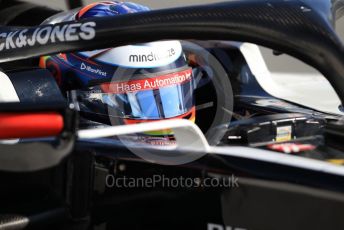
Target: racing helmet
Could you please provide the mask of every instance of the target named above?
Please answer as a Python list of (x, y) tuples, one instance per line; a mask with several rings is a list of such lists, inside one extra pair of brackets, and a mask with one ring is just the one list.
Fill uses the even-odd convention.
[[(181, 118), (195, 121), (194, 84), (192, 70), (188, 65), (180, 41), (160, 41), (84, 52), (64, 53), (52, 56), (41, 57), (40, 67), (50, 70), (63, 90), (67, 92), (68, 96), (77, 102), (76, 107), (80, 112), (83, 118), (109, 125), (130, 124), (167, 119)], [(57, 23), (62, 21), (79, 20), (95, 17), (112, 16), (149, 11), (148, 7), (129, 2), (104, 1), (91, 4), (69, 14), (63, 14), (46, 21), (46, 23)], [(149, 135), (172, 135), (171, 130), (162, 130), (157, 132), (150, 132)]]

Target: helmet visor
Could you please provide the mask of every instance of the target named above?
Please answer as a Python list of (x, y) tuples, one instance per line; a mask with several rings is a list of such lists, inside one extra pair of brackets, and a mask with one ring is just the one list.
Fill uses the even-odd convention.
[(135, 76), (134, 80), (104, 83), (97, 86), (91, 87), (86, 90), (78, 90), (77, 95), (80, 111), (102, 115), (108, 115), (112, 122), (118, 118), (117, 124), (122, 124), (126, 122), (119, 122), (124, 119), (143, 121), (175, 118), (188, 113), (194, 108), (194, 99), (193, 94), (194, 86), (191, 67), (174, 73), (150, 77), (144, 76)]

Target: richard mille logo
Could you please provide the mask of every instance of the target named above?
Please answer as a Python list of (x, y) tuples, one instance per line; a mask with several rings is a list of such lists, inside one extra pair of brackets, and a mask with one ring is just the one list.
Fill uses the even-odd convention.
[(99, 69), (92, 68), (92, 67), (85, 64), (86, 63), (81, 63), (80, 69), (83, 70), (85, 70), (92, 73), (97, 74), (101, 76), (106, 77), (107, 75), (107, 73)]

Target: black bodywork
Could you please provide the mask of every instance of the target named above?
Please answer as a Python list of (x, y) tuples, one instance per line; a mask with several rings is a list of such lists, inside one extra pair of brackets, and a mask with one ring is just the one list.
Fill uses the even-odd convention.
[[(140, 14), (90, 20), (96, 22), (96, 37), (90, 41), (60, 42), (4, 50), (0, 52), (1, 67), (17, 87), (34, 76), (36, 80), (31, 87), (40, 85), (39, 79), (48, 79), (49, 89), (44, 100), (37, 96), (33, 90), (21, 94), (21, 104), (0, 104), (1, 113), (29, 111), (57, 111), (64, 115), (65, 125), (63, 133), (52, 141), (47, 139), (36, 143), (28, 141), (15, 145), (0, 145), (0, 195), (0, 228), (9, 229), (35, 228), (118, 229), (174, 229), (178, 228), (225, 229), (342, 229), (344, 225), (341, 215), (344, 208), (344, 176), (336, 173), (269, 162), (232, 155), (209, 154), (194, 163), (178, 166), (166, 166), (149, 163), (139, 158), (118, 141), (100, 140), (93, 141), (77, 140), (76, 131), (79, 120), (76, 112), (72, 110), (47, 71), (36, 68), (39, 56), (61, 52), (101, 48), (164, 39), (229, 40), (251, 42), (292, 55), (318, 69), (331, 83), (342, 101), (344, 100), (344, 54), (343, 47), (333, 28), (335, 20), (342, 12), (342, 1), (307, 1), (247, 0), (200, 6), (154, 11)], [(343, 126), (336, 115), (326, 114), (274, 98), (262, 89), (248, 69), (244, 76), (251, 74), (252, 81), (245, 84), (239, 79), (247, 65), (240, 53), (231, 46), (222, 48), (236, 65), (226, 70), (234, 77), (230, 79), (234, 92), (234, 112), (240, 116), (233, 117), (223, 139), (219, 140), (218, 145), (229, 145), (227, 136), (243, 136), (234, 145), (254, 147), (258, 152), (273, 142), (275, 126), (282, 122), (293, 126), (294, 142), (310, 143), (317, 146), (316, 150), (301, 154), (305, 157), (323, 160), (343, 158)], [(105, 186), (106, 178), (110, 175), (117, 177), (151, 177), (158, 174), (173, 178), (178, 177), (200, 178), (201, 182), (209, 178), (226, 178), (234, 174), (239, 180), (239, 188), (202, 188), (174, 189), (161, 187), (128, 189)], [(31, 25), (25, 24), (25, 12), (10, 22), (3, 20), (3, 24), (17, 27), (37, 25), (49, 15), (37, 14)], [(256, 100), (276, 100), (275, 106), (258, 106)], [(56, 11), (36, 7), (38, 11), (53, 15)], [(248, 113), (256, 115), (244, 121), (238, 118)], [(247, 132), (255, 127), (260, 127), (260, 133)], [(13, 27), (3, 27), (0, 31), (13, 31)], [(216, 48), (207, 47), (210, 51), (216, 53)], [(30, 34), (34, 32), (34, 27), (28, 29)]]

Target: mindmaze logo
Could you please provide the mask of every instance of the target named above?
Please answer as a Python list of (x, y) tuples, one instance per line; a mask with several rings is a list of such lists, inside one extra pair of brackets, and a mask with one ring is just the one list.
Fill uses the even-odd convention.
[(41, 45), (45, 45), (49, 42), (52, 43), (61, 42), (65, 42), (85, 40), (91, 40), (95, 37), (96, 33), (95, 29), (96, 23), (94, 22), (87, 22), (85, 23), (77, 23), (62, 25), (50, 25), (42, 27), (37, 28), (33, 30), (26, 29), (9, 32), (0, 33), (0, 38), (2, 38), (0, 45), (0, 51), (26, 47), (29, 46)]
[(165, 50), (167, 51), (161, 54), (150, 52), (152, 53), (146, 54), (137, 54), (129, 55), (129, 62), (151, 62), (169, 58), (174, 56), (176, 53), (173, 47), (172, 49)]

